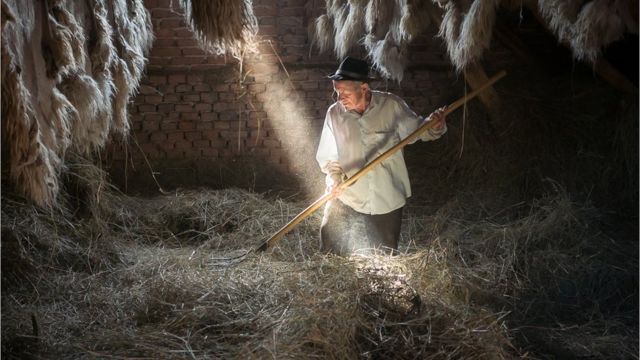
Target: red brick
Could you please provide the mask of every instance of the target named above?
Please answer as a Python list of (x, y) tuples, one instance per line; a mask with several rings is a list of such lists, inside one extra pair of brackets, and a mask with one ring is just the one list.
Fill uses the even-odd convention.
[(154, 112), (156, 111), (156, 107), (155, 105), (145, 104), (146, 105), (142, 105), (138, 106), (138, 111), (139, 113), (150, 112)]
[(212, 111), (212, 105), (210, 104), (206, 104), (200, 103), (195, 105), (195, 110), (200, 111), (208, 112)]
[(231, 128), (231, 124), (227, 121), (217, 121), (213, 123), (213, 127), (214, 129), (223, 130), (229, 129)]
[[(193, 46), (198, 43), (193, 38), (194, 34), (193, 33), (190, 29), (186, 28), (180, 28), (182, 29), (177, 29), (174, 33), (174, 34), (177, 38), (181, 38), (178, 40), (187, 39), (192, 39), (191, 43), (190, 41), (189, 43), (194, 45), (187, 45), (189, 46)], [(181, 46), (185, 46), (184, 42)]]
[(184, 132), (180, 131), (174, 131), (176, 132), (171, 132), (167, 133), (167, 141), (173, 143), (184, 139)]
[(182, 53), (179, 47), (154, 47), (151, 51), (150, 56), (167, 57), (173, 57), (173, 56), (177, 57), (182, 56)]
[(174, 145), (176, 150), (183, 150), (188, 149), (192, 147), (192, 142), (190, 141), (182, 140), (178, 140), (180, 141), (176, 141)]
[(237, 111), (229, 110), (228, 111), (224, 111), (219, 113), (219, 119), (222, 121), (233, 121), (238, 119), (238, 113)]
[(183, 112), (179, 114), (179, 118), (182, 120), (188, 120), (193, 121), (200, 120), (200, 114), (197, 112)]
[(154, 8), (152, 9), (151, 10), (151, 14), (152, 18), (156, 19), (165, 18), (173, 18), (177, 16), (174, 12), (167, 8)]
[(198, 64), (202, 64), (206, 62), (206, 58), (201, 56), (182, 56), (180, 57), (175, 57), (171, 59), (170, 64), (175, 65), (187, 65)]
[(171, 3), (174, 0), (144, 0), (144, 4), (146, 8), (150, 9), (157, 8), (169, 8)]
[(214, 148), (208, 147), (209, 148), (205, 148), (201, 149), (201, 154), (206, 157), (218, 158), (219, 154), (218, 150)]
[(158, 142), (163, 142), (167, 140), (167, 134), (163, 132), (155, 132), (150, 135), (150, 141), (153, 142), (160, 143)]
[(227, 140), (221, 139), (212, 139), (211, 142), (211, 147), (223, 149), (226, 148), (228, 143)]
[(202, 139), (202, 135), (201, 132), (195, 131), (190, 131), (185, 133), (185, 138), (188, 140), (198, 140)]
[(154, 34), (156, 37), (157, 38), (167, 38), (172, 37), (174, 33), (173, 29), (167, 28), (163, 28), (155, 27), (154, 30)]
[(194, 122), (190, 121), (182, 121), (178, 122), (178, 129), (181, 130), (193, 130), (195, 127)]
[(264, 139), (264, 146), (270, 148), (281, 148), (280, 141), (272, 139)]
[(152, 75), (148, 76), (148, 79), (151, 84), (157, 84), (155, 85), (166, 84), (167, 82), (167, 76), (161, 75)]
[(169, 95), (165, 95), (164, 100), (165, 103), (177, 103), (180, 99), (179, 100), (179, 95), (175, 94), (167, 94)]
[(145, 102), (149, 104), (159, 104), (163, 102), (163, 98), (162, 96), (152, 95), (148, 95), (144, 97)]
[(301, 17), (305, 16), (307, 10), (303, 7), (284, 7), (282, 8), (281, 8), (278, 15), (281, 16), (292, 16)]
[(186, 149), (184, 150), (185, 156), (186, 158), (193, 159), (197, 159), (201, 158), (201, 149), (192, 147), (188, 149)]
[(182, 96), (182, 100), (186, 102), (199, 102), (200, 100), (200, 94), (183, 94)]
[(163, 130), (177, 130), (177, 122), (173, 121), (163, 121), (160, 125), (160, 129)]
[(173, 104), (163, 103), (164, 104), (160, 104), (157, 106), (158, 112), (165, 113), (169, 113), (174, 111), (174, 106)]
[(278, 14), (277, 6), (273, 5), (259, 4), (261, 5), (254, 5), (254, 13), (257, 17), (268, 16), (277, 16)]
[(146, 131), (152, 131), (159, 130), (159, 120), (144, 120), (142, 123), (142, 129)]
[(162, 120), (162, 115), (157, 113), (149, 113), (144, 115), (144, 120), (150, 120), (148, 121), (154, 120), (158, 121)]
[[(211, 104), (218, 99), (217, 95), (214, 93), (205, 92), (200, 94), (201, 98), (201, 101), (208, 104)], [(201, 85), (196, 85), (195, 87), (194, 85), (194, 90), (198, 91), (197, 90), (196, 88)]]
[(198, 84), (194, 84), (193, 89), (194, 91), (199, 92), (206, 92), (211, 91), (211, 88), (209, 84), (197, 83)]
[(177, 18), (169, 18), (161, 19), (159, 23), (160, 27), (164, 28), (175, 29), (180, 28), (184, 28), (186, 25), (183, 18), (179, 17), (175, 17)]
[(193, 147), (200, 148), (208, 148), (210, 145), (210, 141), (208, 140), (195, 140), (193, 143)]
[(208, 56), (206, 62), (208, 64), (213, 64), (220, 65), (227, 64), (226, 58), (222, 56), (217, 56), (211, 55), (213, 56)]
[(173, 149), (171, 151), (167, 151), (167, 159), (175, 160), (178, 159), (183, 159), (185, 158), (184, 151), (181, 151)]
[(189, 92), (193, 90), (193, 86), (189, 84), (182, 84), (176, 86), (176, 92), (179, 93), (185, 92)]
[(198, 47), (199, 45), (198, 41), (194, 38), (192, 32), (190, 37), (180, 38), (179, 37), (176, 41), (178, 46), (183, 49), (197, 49), (200, 51), (193, 54), (189, 54), (189, 50), (185, 53), (182, 54), (187, 55), (205, 55), (207, 54), (203, 50)]
[(200, 121), (196, 123), (196, 129), (201, 130), (206, 130), (214, 128), (212, 122), (208, 121), (206, 122)]
[(221, 84), (216, 84), (213, 88), (214, 91), (219, 92), (226, 92), (230, 90), (230, 85), (228, 84), (224, 84), (225, 83)]
[(186, 81), (186, 76), (183, 74), (173, 74), (168, 76), (168, 82), (172, 84), (176, 84), (185, 83)]
[(178, 112), (192, 112), (196, 111), (194, 110), (192, 105), (178, 104), (179, 105), (175, 105), (175, 111)]
[[(206, 53), (201, 48), (197, 47), (182, 47), (181, 50), (182, 55), (187, 56), (202, 56), (202, 57), (206, 56)], [(177, 45), (180, 46), (180, 44)]]
[(201, 115), (201, 120), (204, 121), (213, 121), (218, 120), (218, 115), (217, 113), (207, 112), (202, 112)]
[(249, 90), (252, 92), (264, 92), (266, 89), (266, 85), (264, 84), (251, 84), (253, 85), (249, 85)]
[(204, 139), (211, 140), (219, 139), (218, 138), (219, 132), (216, 130), (206, 130), (201, 132)]
[(213, 111), (218, 112), (224, 111), (230, 108), (231, 106), (231, 104), (224, 102), (218, 102), (213, 105)]

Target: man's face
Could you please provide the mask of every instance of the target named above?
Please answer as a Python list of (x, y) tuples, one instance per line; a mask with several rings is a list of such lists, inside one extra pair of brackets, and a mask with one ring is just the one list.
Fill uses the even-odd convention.
[(337, 100), (348, 110), (360, 110), (366, 108), (366, 93), (368, 89), (368, 84), (356, 81), (343, 80), (341, 81), (333, 81), (333, 86), (337, 96)]

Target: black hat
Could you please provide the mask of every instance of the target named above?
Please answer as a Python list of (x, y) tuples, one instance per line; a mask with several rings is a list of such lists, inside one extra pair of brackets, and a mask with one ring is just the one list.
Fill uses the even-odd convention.
[(366, 61), (349, 57), (346, 57), (339, 66), (338, 70), (334, 73), (328, 76), (329, 79), (336, 80), (352, 80), (365, 82), (369, 81), (373, 79), (368, 76), (369, 71), (369, 67)]

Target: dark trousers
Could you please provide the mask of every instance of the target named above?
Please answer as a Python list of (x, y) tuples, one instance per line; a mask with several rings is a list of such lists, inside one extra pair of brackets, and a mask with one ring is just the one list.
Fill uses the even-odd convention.
[(393, 253), (397, 249), (399, 240), (403, 207), (386, 214), (372, 215), (359, 213), (338, 200), (333, 200), (325, 206), (320, 232), (321, 251), (346, 256), (353, 254)]

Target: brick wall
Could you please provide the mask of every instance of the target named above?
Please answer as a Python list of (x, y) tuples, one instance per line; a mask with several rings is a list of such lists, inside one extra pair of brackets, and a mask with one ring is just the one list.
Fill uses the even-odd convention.
[[(144, 0), (152, 16), (155, 38), (139, 93), (130, 106), (133, 137), (127, 144), (114, 143), (108, 152), (110, 168), (116, 183), (149, 183), (152, 168), (161, 184), (166, 187), (223, 183), (243, 166), (252, 166), (253, 182), (277, 181), (271, 177), (295, 179), (310, 186), (318, 181), (319, 173), (314, 157), (326, 109), (331, 103), (331, 83), (325, 77), (335, 69), (338, 61), (329, 54), (318, 54), (307, 35), (307, 23), (321, 13), (323, 1), (279, 0), (254, 0), (254, 9), (260, 25), (258, 53), (245, 56), (241, 61), (228, 56), (208, 55), (200, 49), (183, 19), (178, 0)], [(404, 97), (417, 113), (427, 113), (459, 93), (460, 81), (450, 68), (441, 44), (432, 30), (412, 45), (410, 66), (401, 85), (383, 82), (373, 83), (375, 88), (391, 91)], [(362, 56), (362, 50), (355, 49), (353, 55)], [(275, 176), (264, 169), (273, 169)], [(226, 167), (224, 171), (219, 168), (223, 163)]]

